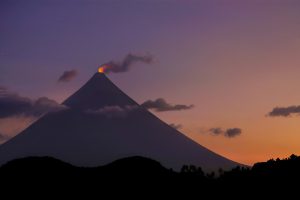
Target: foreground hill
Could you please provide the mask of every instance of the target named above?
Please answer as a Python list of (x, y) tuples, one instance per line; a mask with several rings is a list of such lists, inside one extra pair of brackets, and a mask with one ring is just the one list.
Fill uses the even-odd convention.
[[(282, 193), (287, 193), (286, 195), (297, 186), (300, 179), (300, 157), (293, 155), (290, 157), (282, 160), (278, 159), (256, 164), (251, 168), (246, 168), (236, 167), (229, 171), (219, 170), (217, 177), (214, 173), (205, 174), (200, 167), (192, 166), (183, 166), (181, 172), (175, 172), (162, 166), (160, 163), (154, 160), (142, 157), (131, 157), (118, 160), (104, 166), (88, 168), (77, 167), (50, 157), (30, 157), (11, 161), (4, 165), (0, 168), (1, 188), (12, 188), (16, 189), (21, 188), (37, 188), (41, 191), (55, 193), (59, 192), (75, 194), (81, 194), (86, 192), (98, 196), (102, 194), (106, 194), (117, 195), (121, 193), (125, 195), (136, 195), (140, 193), (152, 195), (157, 194), (169, 194), (170, 196), (185, 195), (195, 195), (199, 197), (209, 195), (212, 197), (220, 196), (227, 197), (238, 197), (239, 192), (248, 193), (248, 196), (263, 195), (273, 196)], [(111, 189), (116, 192), (110, 193)]]

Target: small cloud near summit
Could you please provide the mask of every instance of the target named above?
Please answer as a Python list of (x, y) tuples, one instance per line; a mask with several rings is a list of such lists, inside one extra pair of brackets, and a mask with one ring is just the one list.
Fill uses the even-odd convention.
[(62, 75), (59, 77), (58, 82), (69, 82), (75, 78), (78, 74), (77, 70), (71, 70), (69, 71), (64, 71)]

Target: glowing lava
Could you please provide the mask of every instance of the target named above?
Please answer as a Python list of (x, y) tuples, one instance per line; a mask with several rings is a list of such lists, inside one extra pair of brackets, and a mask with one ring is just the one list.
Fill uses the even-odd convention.
[(104, 73), (105, 72), (105, 68), (106, 67), (102, 66), (98, 68), (98, 72), (100, 73)]

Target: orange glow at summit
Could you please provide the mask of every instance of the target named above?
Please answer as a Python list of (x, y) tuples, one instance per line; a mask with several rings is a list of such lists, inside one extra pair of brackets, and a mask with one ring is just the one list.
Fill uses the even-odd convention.
[(105, 73), (105, 66), (102, 66), (98, 68), (98, 72), (101, 73)]

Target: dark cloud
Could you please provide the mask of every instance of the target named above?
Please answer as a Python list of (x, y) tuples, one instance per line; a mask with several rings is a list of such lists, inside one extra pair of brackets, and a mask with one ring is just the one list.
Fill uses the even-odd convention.
[(153, 56), (149, 55), (150, 54), (144, 55), (142, 55), (128, 54), (121, 62), (111, 61), (100, 66), (103, 67), (103, 72), (107, 73), (111, 72), (116, 73), (126, 72), (130, 69), (132, 65), (138, 62), (143, 62), (141, 63), (149, 64), (153, 63), (154, 59)]
[(220, 128), (213, 128), (209, 129), (209, 131), (211, 134), (218, 135), (222, 134), (225, 132)]
[(207, 131), (208, 132), (212, 134), (213, 135), (222, 135), (226, 137), (231, 138), (235, 137), (241, 134), (242, 132), (243, 131), (239, 128), (229, 128), (225, 130), (222, 129), (222, 128), (216, 127), (218, 128), (212, 128)]
[(239, 128), (231, 128), (227, 129), (224, 133), (225, 136), (231, 138), (235, 137), (241, 134), (242, 132), (243, 131)]
[(279, 116), (286, 117), (291, 116), (293, 114), (300, 114), (300, 106), (291, 106), (287, 107), (275, 107), (272, 111), (268, 113), (268, 116), (275, 117)]
[(162, 98), (159, 98), (155, 100), (148, 100), (140, 105), (147, 109), (154, 109), (154, 110), (159, 112), (170, 111), (177, 111), (190, 109), (194, 107), (194, 105), (186, 105), (180, 104), (172, 105), (168, 103)]
[(103, 115), (109, 118), (121, 117), (125, 117), (128, 113), (138, 108), (137, 106), (133, 105), (128, 105), (123, 107), (117, 106), (106, 106), (102, 108), (95, 110), (87, 110), (86, 112), (90, 114)]
[(48, 112), (52, 112), (59, 111), (66, 108), (66, 106), (59, 104), (55, 101), (47, 98), (48, 97), (43, 97), (36, 99), (38, 100), (33, 100), (29, 98), (20, 96), (17, 94), (9, 92), (8, 90), (2, 87), (0, 89), (0, 118), (3, 118), (15, 116), (35, 116), (37, 117), (42, 115)]
[(183, 126), (180, 124), (176, 124), (172, 123), (168, 125), (175, 129), (179, 130), (180, 128), (181, 130)]
[(78, 72), (75, 70), (71, 70), (69, 71), (64, 71), (62, 75), (59, 77), (58, 81), (61, 82), (68, 82), (72, 80), (77, 76)]

